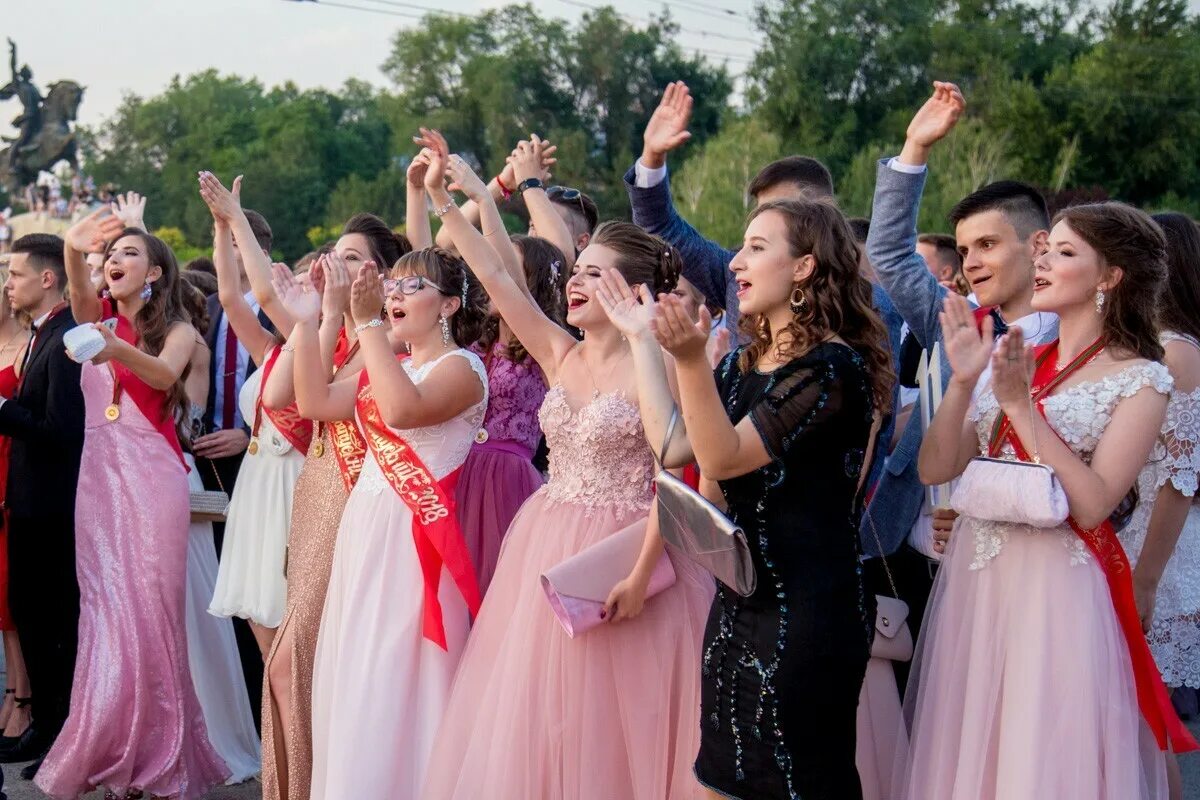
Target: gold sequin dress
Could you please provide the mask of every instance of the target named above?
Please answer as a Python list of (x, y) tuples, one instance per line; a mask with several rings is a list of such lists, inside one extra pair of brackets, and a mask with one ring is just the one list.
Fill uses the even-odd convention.
[[(319, 439), (315, 437), (296, 485), (287, 558), (287, 596), (284, 617), (266, 661), (262, 703), (262, 779), (264, 800), (309, 800), (312, 767), (311, 704), (313, 666), (319, 628), (332, 567), (337, 531), (348, 497), (334, 454), (328, 426), (322, 426), (323, 432)], [(293, 636), (291, 675), (292, 690), (290, 700), (291, 742), (286, 765), (277, 765), (273, 701), (270, 684), (271, 667), (280, 640), (289, 629)], [(288, 796), (280, 795), (278, 770), (286, 767), (288, 780)]]

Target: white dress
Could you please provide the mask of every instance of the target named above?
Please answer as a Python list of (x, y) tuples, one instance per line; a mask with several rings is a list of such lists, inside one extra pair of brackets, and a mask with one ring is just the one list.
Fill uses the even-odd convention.
[[(189, 530), (186, 575), (185, 620), (190, 671), (212, 746), (225, 762), (231, 774), (228, 784), (242, 783), (260, 773), (260, 747), (231, 621), (206, 614), (207, 601), (212, 597), (218, 566), (211, 523), (191, 523)], [(188, 476), (190, 490), (204, 489), (193, 456), (184, 454), (190, 469)]]
[[(333, 567), (320, 628), (313, 677), (313, 760), (311, 800), (340, 800), (352, 794), (357, 800), (417, 800), (427, 763), (469, 629), (468, 606), (444, 567), (438, 590), (447, 640), (447, 650), (422, 637), (423, 577), (413, 540), (411, 511), (386, 480), (370, 449), (359, 480), (351, 493), (338, 532)], [(483, 421), (487, 403), (487, 380), (484, 366), (475, 354), (460, 348), (414, 370), (409, 359), (403, 365), (414, 382), (421, 382), (440, 361), (453, 356), (467, 359), (484, 385), (485, 399), (445, 423), (420, 429), (398, 431), (439, 481), (462, 465)]]
[[(262, 414), (257, 453), (244, 455), (229, 509), (216, 588), (209, 609), (210, 614), (226, 617), (241, 617), (268, 628), (277, 627), (282, 620), (286, 597), (285, 562), (294, 488), (305, 459), (273, 425), (267, 415)], [(247, 424), (253, 424), (263, 370), (259, 368), (247, 378), (239, 396), (240, 409)]]
[[(1186, 686), (1200, 689), (1200, 512), (1193, 506), (1159, 583), (1152, 626), (1147, 638), (1165, 684), (1170, 687)], [(1132, 517), (1119, 536), (1131, 562), (1135, 565), (1143, 545), (1158, 492), (1168, 482), (1185, 497), (1196, 497), (1200, 460), (1200, 387), (1190, 392), (1172, 391), (1162, 432), (1150, 462), (1138, 478), (1139, 501)], [(1200, 343), (1180, 334), (1164, 332), (1162, 341), (1186, 341), (1200, 349)]]

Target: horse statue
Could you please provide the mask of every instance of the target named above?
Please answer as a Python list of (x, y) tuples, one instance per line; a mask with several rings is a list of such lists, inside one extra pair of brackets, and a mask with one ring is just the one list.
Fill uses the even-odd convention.
[(74, 168), (78, 169), (76, 134), (69, 125), (76, 119), (84, 88), (74, 81), (60, 81), (52, 84), (44, 100), (32, 82), (32, 73), (27, 65), (18, 70), (15, 44), (10, 41), (12, 80), (0, 89), (0, 100), (16, 97), (22, 102), (23, 112), (12, 122), (19, 130), (18, 137), (3, 137), (10, 145), (0, 151), (0, 182), (12, 196), (19, 195), (22, 189), (35, 181), (42, 170), (49, 170), (64, 159)]

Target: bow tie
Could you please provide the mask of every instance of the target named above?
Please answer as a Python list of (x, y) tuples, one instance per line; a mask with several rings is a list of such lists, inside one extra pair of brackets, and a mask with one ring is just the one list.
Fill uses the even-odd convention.
[(1009, 326), (1003, 319), (997, 309), (993, 308), (990, 312), (994, 325), (994, 336), (998, 338), (1008, 332)]

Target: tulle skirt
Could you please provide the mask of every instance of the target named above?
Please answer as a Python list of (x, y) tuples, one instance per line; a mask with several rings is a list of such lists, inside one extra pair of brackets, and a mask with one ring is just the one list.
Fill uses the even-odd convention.
[(637, 520), (646, 511), (548, 501), (544, 491), (534, 495), (519, 512), (505, 540), (498, 567), (463, 657), (429, 765), (424, 800), (531, 800), (678, 800), (700, 796), (691, 768), (699, 745), (699, 668), (703, 631), (713, 592), (713, 579), (683, 559), (674, 561), (678, 580), (672, 588), (648, 600), (640, 616), (628, 621), (597, 627), (571, 640), (554, 617), (539, 582), (540, 573)]
[(1074, 547), (1071, 531), (1011, 528), (998, 554), (974, 570), (977, 546), (973, 520), (960, 519), (930, 601), (905, 702), (912, 729), (909, 754), (898, 769), (898, 797), (914, 800), (1143, 800), (1166, 798), (1165, 761), (1139, 711), (1130, 657), (1100, 565)]
[(503, 538), (521, 506), (543, 483), (543, 477), (532, 464), (532, 454), (515, 442), (489, 442), (472, 446), (462, 468), (457, 487), (456, 500), (460, 525), (475, 567), (481, 593), (485, 593), (495, 572)]

